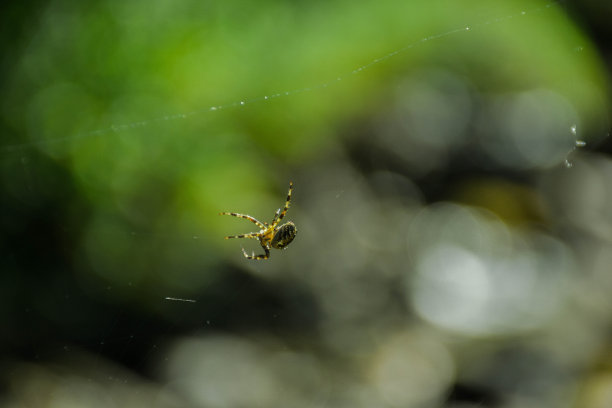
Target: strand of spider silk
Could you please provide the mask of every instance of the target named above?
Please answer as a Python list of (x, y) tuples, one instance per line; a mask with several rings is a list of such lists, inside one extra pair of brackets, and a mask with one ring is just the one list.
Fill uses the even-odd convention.
[(165, 297), (165, 300), (178, 301), (183, 302), (196, 303), (196, 300), (191, 299), (187, 299), (171, 297)]
[(0, 152), (12, 152), (31, 147), (49, 145), (84, 138), (99, 136), (142, 128), (164, 122), (186, 119), (191, 117), (233, 108), (242, 107), (251, 104), (318, 90), (332, 86), (349, 77), (360, 73), (375, 65), (386, 61), (425, 43), (461, 33), (469, 32), (475, 29), (543, 11), (550, 8), (558, 2), (554, 1), (549, 3), (516, 13), (491, 19), (478, 23), (464, 26), (441, 33), (422, 38), (402, 48), (393, 51), (374, 59), (369, 62), (333, 79), (311, 86), (237, 101), (225, 104), (210, 106), (206, 108), (184, 113), (173, 114), (145, 120), (131, 122), (126, 124), (112, 125), (108, 127), (67, 136), (50, 139), (38, 140), (0, 147)]

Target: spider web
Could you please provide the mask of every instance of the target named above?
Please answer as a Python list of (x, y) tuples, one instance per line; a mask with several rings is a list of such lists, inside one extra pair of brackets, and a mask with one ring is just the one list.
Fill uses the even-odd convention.
[(439, 33), (423, 37), (400, 48), (379, 56), (364, 64), (358, 66), (351, 71), (342, 73), (331, 79), (306, 87), (282, 91), (254, 97), (237, 100), (228, 103), (213, 105), (186, 112), (161, 115), (153, 118), (142, 119), (127, 123), (113, 124), (105, 128), (86, 131), (73, 135), (49, 139), (35, 140), (23, 143), (5, 145), (1, 147), (2, 153), (11, 153), (36, 146), (65, 142), (71, 140), (126, 132), (159, 124), (196, 118), (202, 116), (229, 109), (242, 108), (255, 104), (270, 102), (280, 98), (292, 97), (304, 93), (316, 92), (334, 86), (343, 81), (347, 80), (391, 59), (432, 41), (441, 40), (448, 37), (459, 35), (468, 35), (471, 31), (495, 24), (500, 24), (515, 19), (529, 17), (547, 10), (559, 4), (558, 2), (551, 2), (533, 7), (524, 8), (517, 12), (467, 24)]
[[(272, 260), (279, 258), (279, 270), (260, 263), (225, 265), (225, 275), (213, 277), (196, 297), (180, 285), (171, 290), (146, 290), (130, 280), (124, 288), (98, 279), (84, 283), (67, 276), (55, 282), (41, 273), (29, 278), (31, 287), (53, 282), (43, 300), (24, 295), (25, 309), (18, 316), (27, 320), (37, 305), (28, 306), (26, 302), (56, 301), (65, 318), (65, 322), (53, 322), (54, 315), (40, 321), (63, 326), (65, 334), (71, 327), (86, 326), (77, 338), (53, 338), (54, 345), (44, 342), (44, 328), (31, 328), (12, 339), (19, 354), (14, 360), (24, 360), (32, 365), (17, 364), (9, 357), (9, 394), (25, 393), (25, 387), (40, 383), (66, 392), (81, 387), (90, 391), (88, 398), (114, 386), (121, 390), (102, 403), (126, 404), (121, 398), (126, 384), (136, 389), (127, 399), (158, 392), (158, 406), (179, 406), (183, 401), (175, 395), (188, 388), (175, 374), (220, 373), (202, 393), (189, 395), (195, 407), (207, 402), (213, 406), (239, 406), (245, 402), (222, 389), (229, 386), (244, 390), (255, 406), (265, 406), (278, 378), (268, 372), (257, 371), (270, 357), (274, 374), (291, 372), (286, 367), (300, 367), (305, 385), (294, 379), (287, 379), (293, 392), (285, 397), (309, 407), (343, 406), (339, 402), (372, 400), (373, 395), (346, 396), (350, 389), (341, 389), (344, 373), (322, 368), (321, 362), (308, 356), (311, 349), (324, 354), (334, 351), (315, 343), (293, 339), (281, 346), (293, 350), (285, 354), (277, 353), (274, 336), (281, 338), (288, 331), (299, 335), (325, 329), (318, 326), (319, 306), (306, 289), (292, 284), (290, 279), (278, 277), (288, 268), (290, 277), (296, 278), (285, 255), (272, 254)], [(257, 105), (264, 105), (326, 90), (354, 80), (411, 52), (451, 38), (470, 36), (489, 25), (514, 24), (556, 8), (559, 4), (552, 2), (492, 17), (477, 18), (472, 22), (436, 32), (366, 61), (355, 63), (355, 68), (308, 86), (244, 98), (177, 113), (170, 113), (63, 136), (0, 146), (3, 156), (18, 159), (5, 165), (4, 172), (20, 172), (21, 182), (33, 189), (40, 188), (31, 170), (27, 151), (77, 140), (122, 134), (130, 137), (133, 130), (151, 129), (164, 124), (179, 128), (229, 110), (248, 110)], [(452, 380), (450, 357), (441, 344), (428, 345), (429, 333), (418, 332), (415, 340), (400, 336), (387, 355), (382, 355), (374, 376), (386, 379), (395, 368), (404, 374), (403, 367), (393, 367), (393, 358), (419, 361), (417, 356), (406, 356), (406, 350), (413, 346), (427, 355), (437, 355), (433, 365), (423, 369), (439, 369), (437, 380), (446, 385)], [(142, 231), (131, 226), (107, 230), (109, 236), (129, 244), (155, 236), (164, 241), (177, 241), (192, 254), (208, 240), (196, 226), (186, 236), (176, 236), (174, 230), (152, 225), (150, 230)], [(62, 225), (55, 244), (40, 243), (35, 239), (38, 220), (26, 227), (33, 237), (32, 252), (44, 250), (49, 265), (63, 249), (61, 241), (69, 236), (83, 233), (78, 225)], [(328, 181), (332, 185), (327, 198), (348, 209), (363, 192)], [(473, 261), (469, 254), (449, 247), (439, 247), (442, 256), (422, 261), (424, 270), (440, 270), (434, 260), (448, 257), (460, 263)], [(456, 387), (450, 391), (460, 401), (478, 400), (493, 405), (497, 397), (481, 390)], [(416, 404), (430, 401), (412, 401), (393, 382), (385, 381), (381, 391), (389, 403)], [(428, 300), (418, 298), (416, 309), (443, 327), (445, 316), (433, 313)], [(212, 350), (207, 360), (188, 371), (190, 352), (196, 353), (202, 346)], [(463, 214), (464, 222), (476, 222), (494, 229), (485, 215)], [(87, 322), (70, 311), (75, 305), (89, 305)], [(131, 303), (130, 296), (134, 291), (147, 293), (144, 306)], [(282, 204), (284, 183), (275, 193), (278, 203), (262, 206), (270, 212)], [(555, 242), (549, 246), (561, 252), (560, 275), (564, 274), (566, 250)], [(308, 203), (308, 193), (297, 186), (294, 201)], [(528, 330), (546, 316), (536, 315), (520, 330)], [(575, 147), (569, 146), (565, 165), (572, 168)], [(240, 338), (255, 337), (262, 332), (267, 339), (254, 344)], [(160, 390), (156, 383), (167, 381), (169, 376), (178, 383)], [(480, 285), (479, 264), (474, 262), (475, 273), (468, 277)], [(179, 352), (172, 346), (178, 337), (188, 338)], [(118, 303), (100, 293), (120, 292)], [(313, 276), (310, 284), (316, 287), (326, 278)], [(247, 212), (248, 208), (222, 208), (222, 210)], [(489, 322), (478, 328), (493, 336), (499, 332), (486, 332)], [(567, 131), (573, 139), (577, 137), (575, 126)], [(243, 260), (237, 246), (232, 255)], [(228, 228), (238, 228), (246, 226), (237, 222)], [(319, 389), (318, 394), (308, 394), (311, 389)], [(253, 371), (241, 376), (241, 369)], [(250, 383), (253, 378), (261, 378), (260, 382)], [(203, 269), (216, 267), (203, 263)], [(215, 359), (215, 353), (228, 359)], [(222, 395), (215, 401), (215, 391)], [(575, 141), (578, 148), (585, 142)], [(56, 216), (62, 209), (54, 208)], [(562, 289), (551, 287), (554, 293)]]

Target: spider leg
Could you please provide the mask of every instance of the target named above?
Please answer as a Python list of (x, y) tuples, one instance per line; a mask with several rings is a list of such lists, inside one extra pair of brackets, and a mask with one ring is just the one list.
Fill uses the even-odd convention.
[(274, 226), (276, 226), (278, 222), (278, 218), (280, 215), (281, 211), (280, 207), (276, 212), (274, 216), (273, 221), (270, 223)]
[(287, 212), (290, 206), (291, 197), (293, 188), (293, 184), (294, 183), (290, 182), (289, 187), (289, 189), (286, 200), (285, 205), (282, 211), (278, 209), (275, 215), (272, 223), (271, 226), (274, 227), (281, 221)]
[(226, 236), (225, 239), (242, 238), (259, 238), (260, 233), (251, 233), (247, 234), (243, 234), (234, 236)]
[(218, 214), (221, 215), (229, 215), (237, 217), (246, 219), (254, 223), (260, 227), (262, 229), (266, 229), (267, 227), (267, 223), (263, 223), (251, 216), (243, 214), (230, 212), (222, 212)]
[(264, 248), (265, 254), (255, 255), (254, 250), (251, 255), (247, 255), (249, 254), (242, 248), (242, 251), (244, 255), (247, 259), (256, 260), (265, 260), (269, 258), (270, 252), (268, 248), (262, 245), (263, 250)]

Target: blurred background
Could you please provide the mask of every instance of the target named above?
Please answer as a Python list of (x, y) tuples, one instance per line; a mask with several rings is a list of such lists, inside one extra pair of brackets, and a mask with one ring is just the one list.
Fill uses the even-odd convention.
[[(293, 1), (39, 0), (2, 6), (0, 189), (0, 405), (7, 407), (455, 407), (612, 407), (612, 169), (610, 131), (611, 3), (605, 0), (551, 2), (531, 1)], [(268, 261), (248, 261), (240, 250), (261, 250), (256, 240), (226, 240), (222, 237), (254, 231), (249, 221), (217, 215), (222, 211), (242, 212), (269, 222), (284, 202), (290, 180), (296, 185), (287, 218), (297, 224), (298, 236), (285, 251), (273, 250)]]

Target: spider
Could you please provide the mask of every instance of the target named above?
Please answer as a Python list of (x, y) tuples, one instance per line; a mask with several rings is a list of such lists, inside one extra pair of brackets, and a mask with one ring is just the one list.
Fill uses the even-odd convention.
[(284, 208), (277, 210), (271, 223), (261, 222), (251, 216), (232, 212), (223, 212), (219, 215), (228, 215), (246, 219), (256, 224), (261, 231), (233, 236), (226, 236), (225, 239), (240, 238), (257, 238), (266, 254), (255, 255), (254, 251), (250, 256), (242, 247), (242, 252), (247, 259), (264, 260), (269, 258), (270, 254), (269, 248), (285, 249), (293, 240), (298, 232), (293, 222), (290, 221), (279, 226), (278, 225), (288, 211), (290, 204), (293, 187), (293, 183), (290, 181), (287, 197)]

